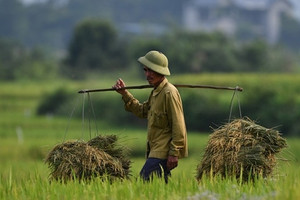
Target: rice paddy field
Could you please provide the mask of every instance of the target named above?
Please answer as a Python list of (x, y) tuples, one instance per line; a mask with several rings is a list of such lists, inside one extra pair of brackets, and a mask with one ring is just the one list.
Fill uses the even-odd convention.
[[(197, 200), (208, 199), (248, 199), (263, 200), (267, 199), (278, 200), (293, 200), (300, 199), (300, 138), (286, 138), (288, 147), (278, 154), (279, 159), (271, 177), (259, 177), (253, 182), (245, 182), (228, 177), (212, 176), (205, 176), (197, 182), (197, 167), (203, 156), (209, 139), (210, 132), (202, 133), (196, 131), (188, 132), (189, 152), (189, 157), (179, 161), (179, 166), (172, 171), (172, 176), (168, 184), (159, 179), (155, 179), (149, 183), (142, 182), (138, 177), (139, 172), (145, 160), (143, 156), (145, 148), (146, 129), (139, 129), (128, 126), (113, 126), (114, 122), (109, 124), (101, 121), (97, 121), (97, 129), (90, 130), (88, 125), (81, 119), (70, 118), (70, 113), (59, 117), (51, 115), (41, 116), (36, 116), (36, 108), (44, 93), (53, 91), (62, 85), (67, 85), (74, 91), (84, 88), (89, 88), (90, 85), (96, 85), (96, 82), (82, 83), (71, 83), (62, 81), (53, 83), (36, 83), (28, 82), (0, 83), (0, 195), (0, 199), (110, 199), (170, 199), (174, 200), (179, 199)], [(96, 178), (89, 182), (84, 182), (77, 180), (62, 183), (58, 181), (49, 181), (50, 170), (44, 161), (50, 150), (56, 145), (70, 139), (78, 139), (87, 140), (99, 134), (104, 135), (116, 134), (119, 138), (119, 142), (129, 148), (131, 152), (130, 158), (132, 162), (131, 167), (131, 175), (129, 179), (110, 181)], [(104, 86), (112, 85), (103, 81)], [(97, 85), (101, 85), (98, 80)]]

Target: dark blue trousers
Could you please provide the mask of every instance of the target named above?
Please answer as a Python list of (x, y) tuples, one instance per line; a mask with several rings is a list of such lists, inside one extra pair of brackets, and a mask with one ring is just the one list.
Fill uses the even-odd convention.
[(162, 177), (162, 173), (164, 175), (164, 179), (167, 184), (168, 182), (168, 177), (171, 176), (170, 170), (167, 167), (167, 159), (149, 158), (148, 158), (145, 163), (143, 167), (140, 172), (140, 176), (143, 180), (148, 181), (149, 181), (154, 177), (152, 176)]

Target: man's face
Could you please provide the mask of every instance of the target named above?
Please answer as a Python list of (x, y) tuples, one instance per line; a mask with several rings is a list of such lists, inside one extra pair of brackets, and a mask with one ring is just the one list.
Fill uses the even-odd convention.
[(150, 69), (145, 66), (144, 67), (144, 72), (147, 80), (149, 84), (155, 87), (159, 85), (163, 79), (164, 77), (164, 76)]

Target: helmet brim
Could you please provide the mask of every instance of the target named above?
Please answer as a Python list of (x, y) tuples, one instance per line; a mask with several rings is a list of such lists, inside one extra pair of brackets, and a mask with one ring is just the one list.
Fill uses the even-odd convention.
[(168, 67), (163, 67), (154, 63), (150, 61), (146, 58), (145, 57), (145, 56), (138, 58), (138, 62), (152, 70), (160, 74), (168, 76), (170, 75), (170, 71), (169, 71)]

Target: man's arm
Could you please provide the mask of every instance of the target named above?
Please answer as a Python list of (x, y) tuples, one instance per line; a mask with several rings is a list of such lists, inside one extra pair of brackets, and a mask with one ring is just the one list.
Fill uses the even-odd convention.
[(186, 138), (186, 128), (185, 124), (183, 111), (181, 99), (179, 94), (175, 92), (176, 93), (171, 93), (167, 94), (168, 98), (168, 116), (170, 117), (169, 122), (171, 126), (172, 132), (172, 139), (170, 145), (169, 155), (168, 157), (167, 166), (170, 170), (174, 168), (178, 165), (178, 161), (179, 157), (183, 156), (183, 152), (186, 147), (187, 143)]
[(125, 82), (121, 79), (119, 78), (114, 86), (111, 87), (117, 90), (116, 91), (122, 95), (122, 98), (125, 104), (125, 110), (131, 112), (137, 116), (141, 118), (146, 118), (147, 116), (148, 109), (148, 105), (146, 102), (141, 104), (136, 98), (134, 98), (132, 94), (123, 87), (126, 87)]

